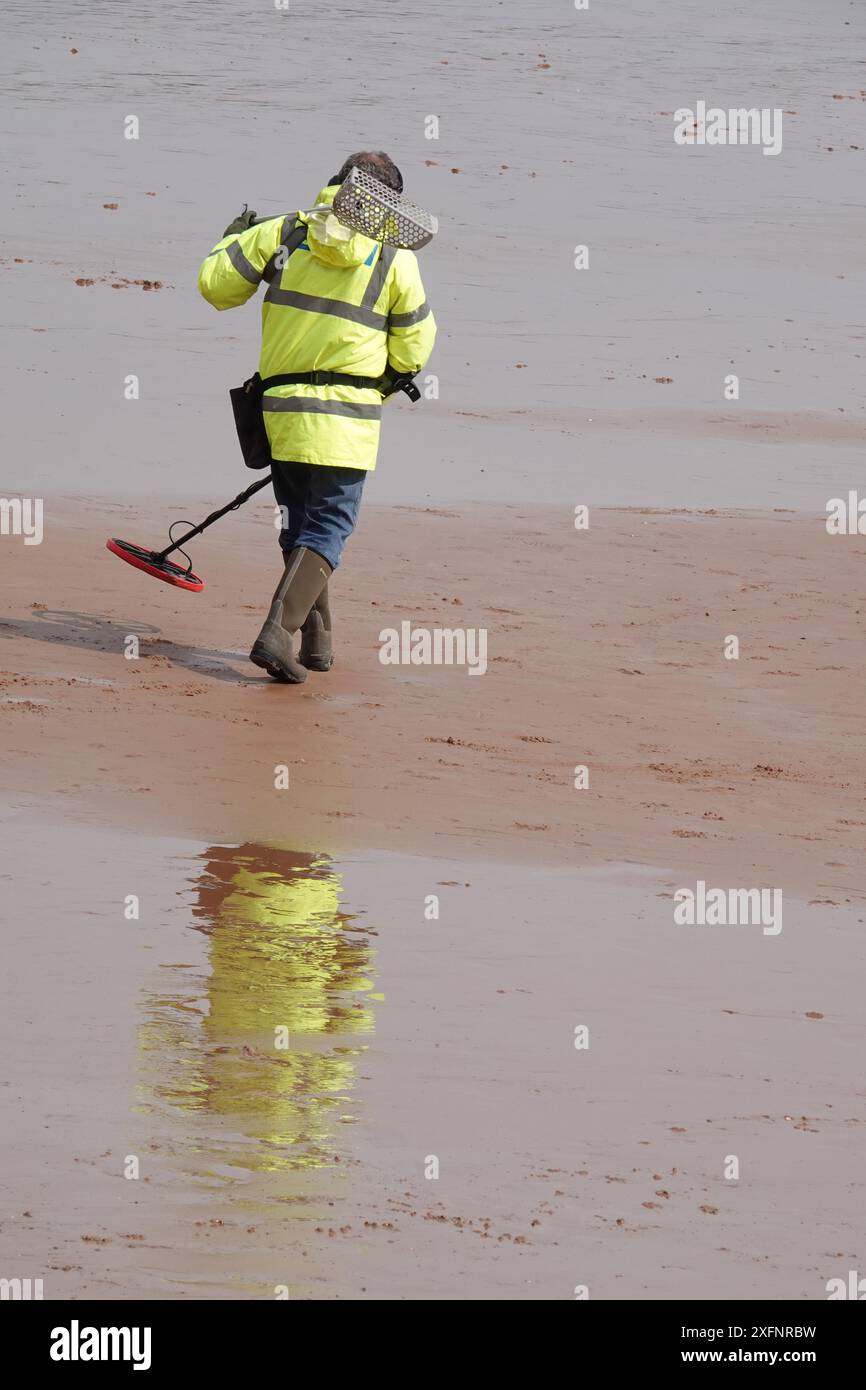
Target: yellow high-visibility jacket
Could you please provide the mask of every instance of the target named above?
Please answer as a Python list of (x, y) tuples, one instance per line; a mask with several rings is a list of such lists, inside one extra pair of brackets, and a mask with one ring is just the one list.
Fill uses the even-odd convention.
[[(262, 307), (262, 340), (259, 370), (262, 377), (300, 372), (327, 371), (379, 378), (389, 365), (399, 373), (416, 373), (423, 368), (433, 348), (437, 328), (426, 299), (415, 253), (390, 247), (342, 227), (334, 217), (273, 218), (222, 240), (205, 259), (197, 276), (200, 292), (217, 310), (238, 307), (253, 295), (264, 278), (269, 284)], [(298, 384), (267, 389), (263, 398), (264, 418), (273, 459), (371, 470), (375, 468), (379, 438), (382, 396), (378, 390), (347, 385)], [(287, 260), (278, 251), (298, 219), (307, 227), (303, 239)], [(320, 191), (317, 204), (334, 202), (338, 184)]]
[[(210, 943), (205, 1007), (171, 983), (151, 998), (140, 1034), (149, 1089), (176, 1107), (205, 1114), (218, 1122), (198, 1133), (199, 1159), (270, 1173), (331, 1162), (338, 1118), (351, 1108), (365, 1036), (374, 1033), (376, 1000), (371, 947), (366, 935), (352, 929), (351, 918), (341, 910), (342, 879), (328, 857), (248, 844), (233, 850), (214, 848), (200, 880), (195, 914)], [(289, 1048), (277, 1046), (275, 1027), (288, 1030)]]

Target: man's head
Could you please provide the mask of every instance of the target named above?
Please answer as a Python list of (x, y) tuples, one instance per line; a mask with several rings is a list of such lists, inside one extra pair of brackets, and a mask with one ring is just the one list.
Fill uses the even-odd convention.
[(338, 174), (330, 180), (331, 184), (342, 184), (352, 168), (356, 166), (400, 194), (403, 190), (403, 181), (401, 173), (391, 158), (383, 151), (363, 151), (352, 154), (344, 163)]

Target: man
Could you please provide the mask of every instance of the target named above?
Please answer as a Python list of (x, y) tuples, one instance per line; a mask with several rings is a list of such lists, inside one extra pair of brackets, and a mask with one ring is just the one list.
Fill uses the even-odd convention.
[[(356, 522), (364, 481), (376, 465), (382, 401), (396, 380), (420, 372), (432, 351), (436, 330), (413, 251), (383, 245), (345, 227), (332, 212), (308, 215), (274, 218), (253, 226), (253, 211), (235, 220), (201, 266), (198, 282), (202, 295), (218, 310), (245, 304), (264, 279), (270, 284), (263, 301), (260, 371), (264, 387), (262, 406), (271, 455), (275, 497), (281, 509), (284, 572), (249, 659), (280, 681), (303, 682), (309, 669), (327, 671), (333, 662), (328, 582)], [(315, 200), (330, 205), (353, 165), (400, 193), (404, 187), (400, 171), (385, 152), (359, 152), (351, 156)], [(300, 653), (293, 655), (293, 637), (302, 629)], [(280, 378), (300, 376), (308, 379), (281, 383)]]

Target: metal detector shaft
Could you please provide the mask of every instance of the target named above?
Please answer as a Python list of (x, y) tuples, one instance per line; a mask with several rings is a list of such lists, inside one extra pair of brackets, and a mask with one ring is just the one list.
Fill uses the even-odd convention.
[(321, 204), (309, 209), (302, 209), (293, 214), (276, 214), (269, 216), (256, 217), (249, 225), (254, 226), (261, 225), (269, 221), (274, 221), (277, 217), (284, 218), (289, 215), (300, 216), (300, 215), (309, 216), (315, 213), (326, 212), (331, 213), (333, 209), (331, 204)]
[(257, 492), (268, 485), (272, 480), (272, 476), (269, 472), (265, 477), (257, 481), (220, 509), (212, 513), (201, 523), (192, 529), (175, 542), (158, 554), (157, 559), (162, 561), (170, 554), (181, 547), (188, 541), (201, 533), (217, 520), (229, 512), (238, 508)]

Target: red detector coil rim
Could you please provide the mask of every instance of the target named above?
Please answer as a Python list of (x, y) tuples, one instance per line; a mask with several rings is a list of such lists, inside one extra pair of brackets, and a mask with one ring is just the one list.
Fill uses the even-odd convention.
[(190, 570), (185, 570), (166, 558), (161, 558), (159, 553), (134, 543), (117, 538), (109, 538), (106, 542), (106, 548), (127, 563), (140, 570), (171, 585), (194, 592), (202, 592), (205, 581)]

